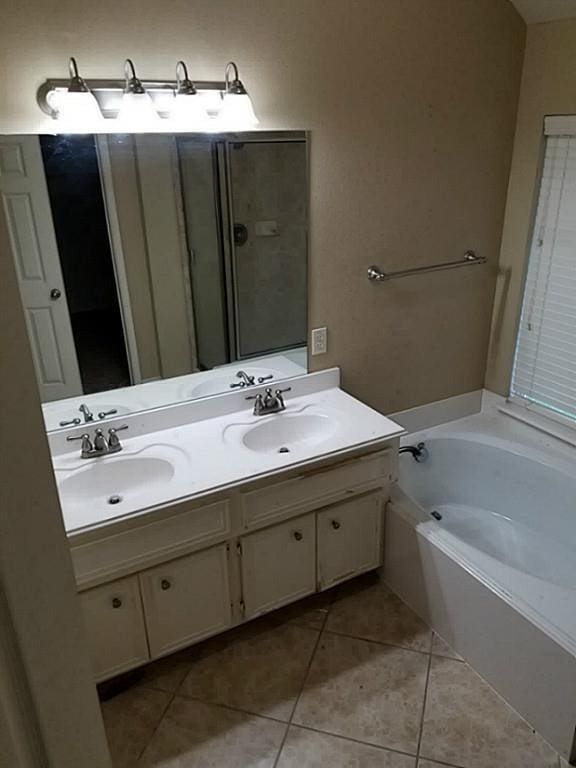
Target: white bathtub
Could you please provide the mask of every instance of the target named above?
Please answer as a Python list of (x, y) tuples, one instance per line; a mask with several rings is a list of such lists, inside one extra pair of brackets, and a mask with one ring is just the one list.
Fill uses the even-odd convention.
[(443, 636), (566, 758), (571, 753), (576, 722), (576, 451), (502, 415), (480, 414), (409, 436), (403, 444), (425, 442), (429, 458), (418, 464), (408, 453), (400, 456), (399, 483), (387, 513), (384, 575), (389, 584)]

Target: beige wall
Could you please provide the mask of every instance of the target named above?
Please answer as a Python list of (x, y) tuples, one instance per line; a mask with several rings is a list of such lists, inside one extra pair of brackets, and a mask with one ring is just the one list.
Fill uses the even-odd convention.
[(313, 359), (313, 368), (342, 365), (345, 387), (378, 408), (392, 411), (480, 387), (483, 381), (494, 280), (490, 268), (446, 272), (382, 285), (369, 285), (364, 273), (372, 262), (390, 269), (453, 259), (470, 247), (497, 261), (525, 32), (525, 27), (508, 0), (275, 0), (265, 3), (254, 0), (175, 0), (167, 7), (152, 0), (102, 0), (96, 3), (47, 0), (27, 0), (4, 13), (0, 30), (0, 132), (38, 131), (46, 126), (35, 102), (35, 90), (46, 76), (65, 76), (68, 55), (77, 55), (84, 76), (120, 76), (124, 56), (132, 56), (142, 77), (171, 77), (176, 59), (185, 57), (195, 78), (219, 77), (227, 58), (236, 58), (265, 128), (311, 128), (311, 242), (310, 317), (312, 325), (329, 326), (329, 354)]
[(493, 316), (491, 340), (485, 386), (503, 395), (507, 396), (512, 368), (517, 322), (521, 306), (523, 282), (528, 252), (543, 142), (543, 121), (547, 114), (576, 114), (576, 19), (532, 26), (528, 27), (528, 34), (514, 149), (500, 259), (500, 275)]

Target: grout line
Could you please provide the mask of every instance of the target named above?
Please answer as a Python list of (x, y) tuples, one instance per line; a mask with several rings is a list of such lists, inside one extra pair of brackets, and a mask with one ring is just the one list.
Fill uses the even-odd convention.
[(169, 699), (167, 704), (164, 709), (155, 726), (151, 731), (149, 738), (146, 741), (143, 747), (136, 758), (136, 762), (139, 762), (142, 758), (146, 750), (152, 741), (154, 737), (166, 715), (176, 696), (176, 693), (172, 693)]
[(401, 755), (413, 758), (416, 758), (416, 754), (412, 753), (370, 742), (360, 740), (360, 739), (339, 733), (336, 733), (328, 731), (312, 726), (296, 723), (294, 727), (320, 734), (330, 736), (344, 741), (348, 741), (383, 751)]
[(416, 768), (418, 768), (418, 765), (420, 758), (423, 730), (427, 700), (429, 682), (430, 678), (431, 665), (433, 656), (432, 651), (434, 637), (434, 633), (432, 631), (430, 642), (426, 675), (424, 693), (422, 705), (422, 711), (420, 721), (419, 733), (417, 746), (416, 759)]
[(222, 708), (250, 716), (268, 720), (279, 724), (288, 725), (289, 721), (252, 711), (228, 704), (194, 696), (186, 693), (175, 693), (173, 698), (180, 698), (188, 701), (192, 701), (213, 707)]
[(326, 612), (323, 618), (322, 624), (317, 637), (314, 647), (310, 656), (309, 662), (301, 684), (300, 689), (295, 699), (283, 738), (273, 765), (273, 768), (277, 768), (293, 719), (295, 712), (307, 682), (309, 675), (325, 626), (331, 607), (332, 603), (330, 603)]
[[(431, 649), (423, 650), (406, 646), (364, 637), (330, 629), (323, 629), (324, 632), (341, 637), (358, 640), (383, 646), (400, 649), (417, 653), (428, 657), (431, 653)], [(430, 630), (432, 638), (432, 630)], [(440, 657), (444, 659), (448, 657)]]

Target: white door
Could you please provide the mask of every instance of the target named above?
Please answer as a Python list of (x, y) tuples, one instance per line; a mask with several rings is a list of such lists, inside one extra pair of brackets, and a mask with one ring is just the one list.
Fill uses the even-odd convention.
[(243, 537), (241, 541), (242, 560), (243, 597), (245, 609), (245, 618), (251, 618), (299, 599), (314, 592), (316, 588), (316, 531), (314, 512), (306, 515)]
[(49, 401), (83, 394), (64, 286), (39, 141), (36, 136), (5, 136), (0, 139), (0, 228), (5, 226), (15, 262), (28, 331), (42, 400)]
[(227, 548), (224, 544), (161, 565), (141, 573), (140, 579), (151, 657), (155, 658), (169, 653), (226, 629), (231, 625), (232, 619), (228, 571)]
[(378, 567), (382, 561), (382, 535), (383, 495), (381, 491), (376, 491), (330, 507), (318, 512), (317, 521), (318, 549), (318, 576), (320, 589), (325, 589), (346, 579)]

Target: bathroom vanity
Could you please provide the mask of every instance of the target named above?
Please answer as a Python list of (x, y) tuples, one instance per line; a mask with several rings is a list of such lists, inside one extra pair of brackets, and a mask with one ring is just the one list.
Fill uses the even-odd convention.
[[(54, 463), (96, 678), (99, 682), (382, 565), (383, 513), (390, 485), (396, 477), (397, 443), (403, 429), (340, 390), (337, 370), (292, 379), (285, 411), (267, 416), (255, 416), (243, 393), (224, 395), (124, 420), (133, 436), (125, 439), (123, 453), (81, 462), (76, 445), (72, 454), (62, 435), (53, 438)], [(169, 460), (171, 447), (191, 458), (187, 463), (179, 454), (172, 477), (151, 487), (146, 500), (157, 499), (152, 507), (138, 491), (138, 467), (143, 459)], [(145, 464), (145, 472), (153, 473), (154, 464)]]

